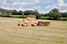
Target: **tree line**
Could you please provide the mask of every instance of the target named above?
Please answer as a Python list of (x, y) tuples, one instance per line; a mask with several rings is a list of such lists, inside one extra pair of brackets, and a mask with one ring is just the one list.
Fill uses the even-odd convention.
[(36, 15), (37, 18), (40, 18), (42, 16), (46, 16), (50, 18), (51, 19), (57, 19), (63, 17), (67, 18), (67, 12), (62, 12), (62, 13), (58, 10), (60, 9), (55, 8), (54, 9), (50, 9), (52, 10), (48, 12), (50, 13), (45, 14), (41, 14), (36, 10), (28, 10), (24, 11), (20, 10), (21, 11), (14, 10), (12, 11), (12, 15)]

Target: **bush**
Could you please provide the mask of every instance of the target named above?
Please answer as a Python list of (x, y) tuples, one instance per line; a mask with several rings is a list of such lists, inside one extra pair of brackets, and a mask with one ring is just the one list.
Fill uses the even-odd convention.
[(4, 14), (0, 15), (0, 17), (6, 17), (17, 18), (26, 18), (26, 16), (20, 15), (2, 15)]
[(11, 16), (7, 14), (8, 15), (3, 14), (1, 15), (0, 16), (3, 17), (11, 17)]

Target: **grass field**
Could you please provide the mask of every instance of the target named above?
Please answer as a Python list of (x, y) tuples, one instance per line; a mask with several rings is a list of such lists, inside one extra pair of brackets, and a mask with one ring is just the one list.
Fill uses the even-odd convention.
[(49, 26), (38, 26), (34, 27), (30, 26), (26, 27), (18, 27), (17, 24), (19, 19), (15, 18), (4, 18), (0, 17), (0, 44), (67, 44), (67, 21), (49, 21), (51, 22)]

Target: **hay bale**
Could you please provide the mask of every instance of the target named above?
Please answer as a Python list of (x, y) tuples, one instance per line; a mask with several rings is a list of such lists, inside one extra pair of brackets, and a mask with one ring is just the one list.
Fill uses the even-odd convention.
[(31, 26), (35, 25), (34, 26), (38, 23), (36, 19), (36, 16), (32, 15), (28, 15), (26, 19), (27, 19), (29, 27), (30, 26), (33, 25)]
[(47, 26), (51, 23), (49, 21), (38, 21), (38, 26)]

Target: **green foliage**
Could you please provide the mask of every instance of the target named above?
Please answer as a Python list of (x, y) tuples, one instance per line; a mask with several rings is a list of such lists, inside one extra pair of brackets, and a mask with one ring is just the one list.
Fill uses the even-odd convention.
[(31, 10), (27, 10), (23, 12), (25, 16), (26, 15), (29, 15), (33, 12)]
[(13, 15), (17, 15), (18, 11), (17, 10), (13, 10), (12, 13)]
[(38, 11), (34, 11), (34, 13), (37, 19), (41, 18), (40, 17), (40, 13)]
[(67, 12), (63, 12), (62, 14), (61, 12), (62, 17), (63, 17), (67, 18)]
[(38, 15), (40, 13), (38, 11), (28, 10), (27, 10), (23, 12), (25, 16), (26, 15)]
[(3, 14), (1, 15), (0, 16), (1, 17), (12, 17), (8, 14)]
[[(60, 13), (58, 9), (55, 8), (53, 9), (48, 13), (44, 14), (45, 13), (40, 13), (36, 10), (25, 10), (27, 11), (18, 10), (20, 11), (14, 10), (13, 11), (9, 13), (10, 12), (5, 13), (5, 12), (0, 15), (2, 17), (6, 17), (19, 18), (25, 18), (25, 16), (30, 15), (35, 15), (37, 19), (43, 19), (56, 20), (67, 20), (67, 12)], [(62, 17), (61, 18), (61, 16), (62, 16)]]
[(21, 14), (23, 13), (21, 9), (18, 13), (18, 15), (23, 15)]
[(52, 19), (56, 20), (57, 19), (61, 17), (61, 15), (58, 9), (55, 8), (50, 11), (48, 16)]
[(36, 9), (35, 11), (31, 10), (27, 10), (23, 12), (25, 16), (26, 15), (35, 15), (38, 20), (40, 16), (39, 17), (39, 13)]
[(46, 20), (50, 17), (46, 16), (42, 16), (41, 14), (40, 19), (46, 19)]
[(22, 10), (18, 11), (17, 10), (13, 10), (12, 13), (12, 15), (22, 15), (23, 14)]

